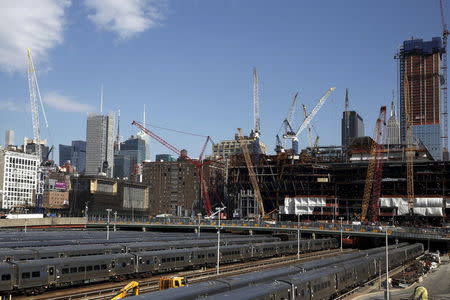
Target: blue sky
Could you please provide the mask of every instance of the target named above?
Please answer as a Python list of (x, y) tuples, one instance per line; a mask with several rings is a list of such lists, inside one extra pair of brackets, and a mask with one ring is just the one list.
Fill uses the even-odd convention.
[[(380, 105), (389, 105), (393, 89), (397, 89), (397, 65), (393, 57), (401, 42), (413, 36), (428, 40), (441, 34), (439, 1), (430, 0), (336, 1), (193, 0), (125, 1), (103, 0), (65, 1), (16, 1), (0, 0), (0, 137), (3, 145), (5, 130), (10, 128), (16, 131), (15, 143), (20, 145), (24, 136), (32, 136), (26, 73), (26, 48), (30, 46), (38, 71), (38, 78), (49, 122), (49, 130), (42, 129), (42, 136), (54, 144), (69, 144), (71, 140), (85, 139), (87, 111), (99, 111), (100, 85), (104, 85), (104, 111), (121, 110), (121, 134), (125, 139), (138, 130), (129, 124), (134, 119), (141, 120), (144, 102), (148, 109), (148, 123), (210, 136), (216, 141), (233, 138), (238, 126), (248, 133), (252, 126), (252, 67), (256, 67), (259, 72), (262, 140), (273, 153), (275, 137), (287, 112), (293, 94), (299, 90), (299, 100), (310, 109), (330, 86), (338, 87), (313, 121), (322, 145), (340, 144), (340, 123), (344, 102), (345, 88), (349, 88), (351, 108), (361, 114), (364, 119), (367, 135), (371, 135)], [(197, 157), (204, 140), (200, 137), (176, 134), (156, 128), (152, 130), (180, 149), (185, 147), (193, 157)], [(170, 152), (152, 140), (152, 160), (157, 153)], [(307, 138), (303, 133), (300, 146), (306, 145)]]

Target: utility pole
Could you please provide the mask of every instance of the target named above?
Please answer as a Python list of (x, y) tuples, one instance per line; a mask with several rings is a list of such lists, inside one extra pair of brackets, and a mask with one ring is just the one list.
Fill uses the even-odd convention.
[(340, 252), (343, 252), (343, 228), (342, 223), (343, 217), (339, 217), (340, 221)]
[(200, 237), (200, 233), (201, 219), (202, 214), (200, 213), (197, 214), (198, 218), (198, 223), (197, 236)]
[(390, 299), (389, 290), (389, 267), (388, 250), (388, 236), (387, 227), (385, 230), (386, 249), (386, 299), (388, 300)]
[(115, 211), (114, 214), (114, 227), (113, 231), (116, 232), (116, 228), (117, 218), (117, 211)]
[(300, 234), (301, 234), (300, 231), (300, 214), (296, 215), (298, 216), (297, 229), (297, 258), (299, 261), (300, 257), (300, 237), (301, 239)]
[(216, 210), (218, 218), (218, 222), (217, 235), (218, 239), (217, 246), (217, 265), (216, 263), (217, 274), (219, 274), (220, 260), (220, 229), (221, 211), (222, 211), (227, 207), (217, 207)]
[(106, 209), (107, 213), (107, 238), (105, 239), (109, 240), (109, 228), (110, 218), (110, 214), (112, 210), (113, 209), (108, 209), (110, 208)]

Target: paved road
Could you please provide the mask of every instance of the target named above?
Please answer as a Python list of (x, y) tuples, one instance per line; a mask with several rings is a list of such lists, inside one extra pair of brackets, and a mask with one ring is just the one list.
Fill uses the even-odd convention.
[[(417, 285), (422, 285), (426, 287), (428, 291), (429, 300), (450, 300), (450, 261), (447, 256), (443, 258), (441, 266), (434, 272), (430, 273), (424, 278), (423, 282), (414, 284), (406, 289), (391, 289), (391, 300), (395, 300), (412, 299), (412, 297), (414, 290)], [(352, 299), (359, 300), (380, 300), (385, 298), (382, 292), (378, 292), (376, 293), (368, 294), (359, 296)]]

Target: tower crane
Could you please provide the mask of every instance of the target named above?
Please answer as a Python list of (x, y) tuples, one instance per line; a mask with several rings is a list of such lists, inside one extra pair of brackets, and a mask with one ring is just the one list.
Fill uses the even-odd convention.
[(30, 49), (28, 47), (27, 51), (28, 65), (27, 73), (28, 77), (29, 92), (31, 111), (32, 118), (33, 136), (34, 142), (36, 146), (36, 154), (38, 158), (39, 162), (38, 167), (38, 172), (36, 196), (36, 200), (35, 205), (37, 210), (40, 211), (42, 206), (44, 183), (44, 174), (42, 166), (42, 151), (40, 141), (41, 141), (40, 128), (39, 112), (39, 108), (38, 101), (40, 104), (45, 123), (45, 126), (48, 127), (48, 123), (40, 93), (36, 74), (36, 70), (33, 62)]
[[(442, 55), (442, 76), (443, 82), (441, 82), (442, 98), (443, 96), (442, 103), (442, 113), (441, 113), (444, 125), (442, 138), (443, 142), (443, 153), (448, 156), (448, 99), (448, 82), (447, 73), (448, 69), (447, 54), (447, 48), (448, 38), (449, 32), (447, 24), (445, 21), (444, 10), (444, 0), (440, 0), (440, 12), (442, 29), (442, 33), (443, 45), (444, 51)], [(448, 157), (444, 157), (444, 160), (449, 158)]]
[(210, 216), (212, 212), (212, 205), (210, 199), (206, 182), (204, 177), (203, 170), (203, 166), (213, 163), (211, 162), (203, 162), (195, 160), (184, 154), (183, 155), (181, 151), (159, 136), (143, 126), (143, 125), (136, 121), (133, 121), (132, 124), (139, 128), (141, 131), (157, 141), (187, 161), (191, 163), (196, 167), (199, 179), (200, 185), (201, 194), (203, 198), (203, 202), (205, 210), (208, 216)]
[(252, 150), (255, 163), (258, 164), (259, 162), (259, 158), (260, 148), (259, 144), (260, 130), (260, 115), (259, 92), (259, 81), (257, 72), (256, 68), (253, 68), (253, 110), (254, 126), (252, 132), (250, 136), (254, 138), (254, 141), (252, 145)]
[[(314, 147), (314, 139), (312, 133), (312, 129), (311, 124), (308, 124), (307, 128), (308, 132), (308, 137), (309, 145), (310, 147)], [(304, 119), (306, 119), (308, 115), (307, 109), (305, 105), (303, 103), (302, 106), (304, 114)]]
[(248, 171), (249, 176), (254, 192), (255, 200), (257, 204), (260, 216), (263, 217), (265, 216), (264, 206), (260, 190), (256, 176), (256, 174), (253, 166), (248, 148), (248, 143), (244, 138), (242, 134), (241, 128), (238, 128), (239, 143), (240, 143)]
[(285, 133), (282, 138), (288, 139), (292, 139), (293, 149), (294, 153), (298, 153), (298, 137), (301, 132), (305, 129), (307, 128), (307, 127), (318, 112), (325, 103), (331, 93), (331, 92), (335, 90), (335, 87), (331, 87), (319, 100), (318, 102), (307, 118), (305, 118), (301, 125), (299, 127), (296, 132), (289, 133)]
[(380, 109), (379, 117), (378, 117), (374, 131), (374, 139), (371, 146), (369, 154), (369, 161), (368, 165), (364, 191), (361, 211), (360, 220), (363, 221), (366, 219), (367, 211), (369, 206), (370, 200), (372, 193), (372, 188), (374, 184), (374, 180), (375, 168), (377, 161), (378, 157), (378, 153), (380, 153), (382, 148), (381, 144), (384, 137), (384, 129), (386, 122), (386, 106), (382, 106)]

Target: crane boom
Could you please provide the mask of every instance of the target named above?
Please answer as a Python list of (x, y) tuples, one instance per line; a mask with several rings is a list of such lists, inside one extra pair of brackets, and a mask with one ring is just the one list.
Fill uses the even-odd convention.
[(288, 124), (292, 124), (294, 115), (295, 115), (296, 105), (297, 101), (298, 91), (294, 96), (289, 110), (288, 113), (286, 120), (287, 120)]
[(383, 127), (385, 123), (386, 115), (386, 106), (381, 106), (379, 116), (377, 120), (374, 132), (374, 139), (372, 143), (369, 155), (369, 159), (363, 197), (360, 220), (364, 221), (366, 217), (372, 192), (372, 188), (374, 183), (375, 166), (377, 161), (377, 150), (381, 142)]
[[(313, 147), (314, 145), (314, 139), (312, 135), (312, 130), (311, 125), (310, 123), (307, 127), (308, 131), (308, 138), (310, 147)], [(305, 105), (303, 103), (302, 106), (304, 114), (304, 115), (305, 120), (308, 116), (307, 109)]]
[(206, 147), (210, 139), (210, 136), (207, 136), (206, 140), (201, 150), (199, 157), (199, 161), (202, 161), (203, 159), (204, 154), (206, 149)]
[(238, 128), (239, 142), (241, 146), (245, 161), (248, 171), (250, 180), (253, 188), (256, 202), (258, 206), (259, 212), (261, 217), (265, 216), (264, 206), (259, 186), (257, 181), (256, 174), (254, 170), (252, 162), (248, 148), (248, 142), (244, 140), (242, 133), (241, 128)]
[(331, 93), (331, 92), (335, 90), (335, 87), (332, 87), (320, 98), (318, 102), (314, 108), (308, 116), (302, 123), (297, 130), (295, 134), (285, 134), (284, 133), (283, 138), (292, 139), (296, 139), (301, 132), (307, 127), (318, 112), (328, 98)]
[(259, 84), (258, 75), (256, 69), (257, 68), (253, 68), (253, 99), (254, 119), (254, 130), (255, 134), (259, 134), (260, 132), (260, 121), (259, 100)]

